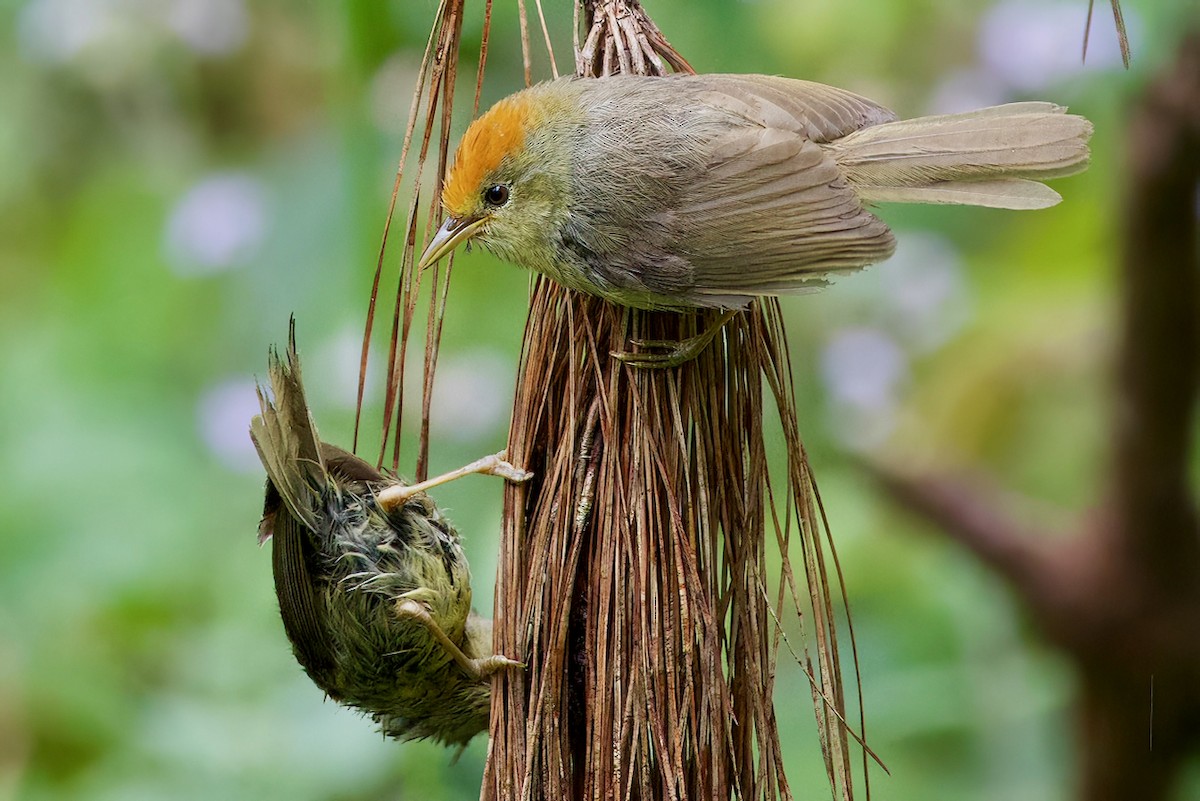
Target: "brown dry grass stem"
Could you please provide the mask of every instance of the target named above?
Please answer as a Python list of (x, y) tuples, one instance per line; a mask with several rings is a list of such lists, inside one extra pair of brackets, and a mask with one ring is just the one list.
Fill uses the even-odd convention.
[[(1126, 24), (1119, 0), (1110, 0), (1121, 54), (1124, 66), (1128, 69), (1131, 63), (1131, 52)], [(1095, 0), (1089, 0), (1083, 40), (1082, 57), (1086, 61), (1092, 24)]]
[[(389, 436), (393, 442), (392, 469), (398, 469), (404, 388), (402, 379), (407, 359), (407, 351), (423, 280), (430, 281), (426, 317), (419, 445), (413, 474), (416, 480), (427, 478), (430, 405), (453, 258), (430, 269), (428, 280), (415, 268), (417, 233), (420, 217), (425, 219), (424, 241), (428, 239), (441, 218), (440, 191), (448, 163), (454, 93), (457, 79), (465, 0), (441, 0), (419, 69), (384, 229), (367, 314), (361, 354), (354, 445), (357, 451), (368, 358), (378, 296), (386, 262), (387, 242), (406, 170), (411, 174), (414, 188), (406, 210), (404, 239), (391, 324), (385, 397), (378, 465), (384, 464)], [(487, 0), (475, 99), (477, 110), (487, 53), (491, 16), (491, 0)], [(422, 204), (420, 186), (432, 148), (436, 148), (437, 160), (432, 191)], [(409, 165), (410, 154), (419, 121), (422, 125), (420, 142), (414, 162)]]

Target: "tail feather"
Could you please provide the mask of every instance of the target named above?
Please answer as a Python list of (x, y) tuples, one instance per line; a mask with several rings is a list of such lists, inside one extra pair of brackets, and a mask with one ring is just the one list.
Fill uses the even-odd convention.
[(320, 531), (320, 494), (328, 480), (319, 439), (306, 402), (295, 341), (295, 318), (290, 323), (286, 363), (274, 349), (270, 352), (268, 372), (273, 395), (273, 402), (260, 386), (258, 392), (262, 414), (251, 421), (251, 435), (268, 476), (264, 514), (260, 529), (260, 542), (272, 536), (272, 567), (281, 617), (298, 660), (315, 682), (337, 699), (333, 683), (337, 665), (337, 646), (325, 615), (324, 606), (313, 566), (317, 557), (317, 545), (312, 538)]
[(1059, 193), (1044, 184), (1026, 179), (1013, 178), (981, 181), (945, 181), (922, 186), (872, 187), (869, 193), (863, 192), (864, 198), (876, 203), (888, 202), (969, 205), (1019, 210), (1041, 209), (1056, 205), (1062, 199)]
[(1062, 198), (1039, 181), (1076, 173), (1086, 168), (1089, 156), (1087, 144), (1093, 125), (1081, 116), (1065, 114), (1065, 108), (1048, 103), (1030, 102), (993, 107), (962, 114), (926, 117), (863, 128), (827, 146), (852, 185), (865, 202), (951, 203), (1014, 209), (1044, 208), (1055, 204)]
[(274, 398), (273, 403), (259, 387), (258, 393), (262, 414), (252, 419), (250, 433), (268, 477), (290, 513), (311, 530), (317, 527), (316, 513), (317, 493), (326, 481), (326, 472), (315, 425), (308, 410), (295, 343), (294, 318), (290, 326), (286, 363), (274, 349), (270, 354), (268, 372)]

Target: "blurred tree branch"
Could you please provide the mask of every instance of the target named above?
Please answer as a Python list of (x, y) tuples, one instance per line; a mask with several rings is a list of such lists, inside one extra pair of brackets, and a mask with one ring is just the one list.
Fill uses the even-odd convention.
[(1200, 289), (1196, 202), (1200, 173), (1200, 30), (1185, 38), (1176, 62), (1148, 88), (1136, 107), (1130, 127), (1129, 178), (1122, 217), (1125, 231), (1122, 259), (1122, 330), (1117, 363), (1117, 392), (1112, 428), (1113, 464), (1101, 511), (1080, 523), (1077, 535), (1052, 545), (1015, 523), (994, 481), (913, 476), (891, 466), (875, 465), (868, 468), (891, 497), (939, 526), (1007, 580), (1047, 637), (1073, 660), (1080, 678), (1078, 731), (1080, 758), (1079, 798), (1091, 801), (1168, 798), (1186, 759), (1200, 748), (1200, 532), (1188, 469), (1196, 405), (1200, 339), (1196, 313)]

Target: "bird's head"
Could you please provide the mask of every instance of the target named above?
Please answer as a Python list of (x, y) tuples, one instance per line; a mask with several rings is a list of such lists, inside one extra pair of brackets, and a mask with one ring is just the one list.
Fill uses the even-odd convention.
[(551, 257), (551, 233), (567, 217), (571, 164), (569, 142), (578, 114), (572, 112), (570, 100), (542, 85), (502, 100), (470, 125), (460, 143), (441, 198), (447, 219), (426, 247), (417, 266), (426, 268), (465, 242), (476, 242), (507, 260), (540, 270)]

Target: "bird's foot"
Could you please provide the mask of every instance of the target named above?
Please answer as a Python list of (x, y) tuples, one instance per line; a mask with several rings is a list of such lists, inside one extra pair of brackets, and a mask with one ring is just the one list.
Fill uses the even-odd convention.
[(432, 488), (472, 474), (481, 474), (498, 476), (515, 483), (527, 481), (533, 477), (532, 473), (516, 467), (506, 460), (506, 451), (502, 451), (477, 460), (463, 467), (428, 480), (410, 485), (395, 484), (380, 491), (376, 497), (379, 507), (389, 512), (400, 507), (411, 498)]
[(631, 339), (631, 343), (640, 350), (655, 349), (664, 351), (659, 353), (648, 352), (615, 351), (611, 353), (613, 357), (630, 366), (643, 369), (660, 369), (679, 366), (693, 360), (706, 348), (738, 311), (731, 310), (723, 313), (720, 318), (699, 335), (680, 340)]
[(398, 617), (412, 620), (422, 623), (433, 637), (468, 676), (477, 681), (481, 681), (502, 670), (511, 669), (523, 669), (525, 664), (498, 654), (481, 658), (468, 657), (457, 644), (453, 642), (430, 613), (426, 604), (416, 599), (428, 596), (431, 590), (419, 588), (402, 595), (397, 601), (395, 612)]
[(522, 483), (529, 480), (533, 477), (533, 473), (514, 466), (506, 460), (507, 452), (503, 450), (497, 453), (487, 456), (467, 466), (464, 470), (470, 470), (474, 468), (473, 472), (501, 477), (513, 483)]
[(497, 654), (488, 657), (471, 660), (473, 664), (478, 679), (482, 680), (504, 670), (525, 670), (525, 664), (502, 655)]

